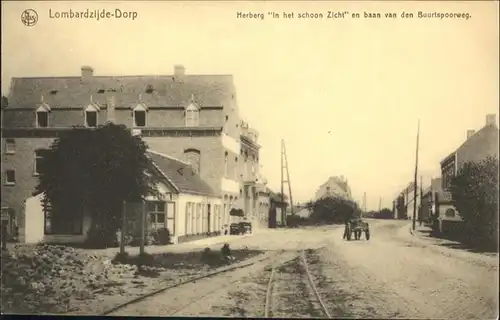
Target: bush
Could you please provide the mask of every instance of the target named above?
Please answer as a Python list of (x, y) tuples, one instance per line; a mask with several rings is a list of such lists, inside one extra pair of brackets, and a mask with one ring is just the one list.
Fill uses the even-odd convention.
[(356, 203), (352, 201), (346, 200), (341, 198), (331, 197), (326, 197), (313, 202), (308, 203), (307, 206), (312, 211), (310, 219), (316, 222), (329, 223), (331, 224), (336, 223), (342, 223), (354, 216), (359, 215), (360, 211)]
[(118, 252), (115, 256), (112, 261), (112, 263), (127, 264), (130, 259), (129, 253), (125, 252), (124, 253)]
[(88, 230), (87, 237), (84, 243), (84, 247), (89, 248), (95, 249), (99, 249), (111, 247), (116, 247), (117, 245), (116, 233), (110, 231), (105, 229), (93, 226)]
[(457, 209), (467, 225), (468, 232), (471, 236), (471, 241), (478, 243), (488, 242), (490, 245), (498, 243), (498, 159), (495, 157), (490, 157), (480, 162), (466, 162), (451, 182), (451, 192), (454, 205)]
[(171, 238), (170, 231), (166, 228), (162, 228), (157, 231), (156, 236), (155, 243), (162, 245), (166, 245), (171, 243)]

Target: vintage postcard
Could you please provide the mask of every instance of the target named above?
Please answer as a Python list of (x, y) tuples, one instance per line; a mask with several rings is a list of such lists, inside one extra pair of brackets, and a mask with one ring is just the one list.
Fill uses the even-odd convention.
[(498, 298), (499, 5), (496, 1), (57, 1), (2, 1), (1, 67), (2, 71), (1, 138), (1, 308), (3, 314), (192, 317), (337, 318), (498, 319)]

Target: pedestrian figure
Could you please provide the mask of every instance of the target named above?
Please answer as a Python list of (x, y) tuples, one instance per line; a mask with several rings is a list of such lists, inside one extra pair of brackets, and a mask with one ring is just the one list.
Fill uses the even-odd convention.
[(345, 229), (343, 237), (343, 239), (346, 239), (348, 235), (348, 230), (349, 220), (348, 218), (345, 222)]

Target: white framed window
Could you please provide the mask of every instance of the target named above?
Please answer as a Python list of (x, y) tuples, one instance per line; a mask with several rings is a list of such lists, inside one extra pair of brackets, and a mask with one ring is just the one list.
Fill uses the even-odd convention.
[(146, 127), (147, 123), (147, 109), (142, 105), (137, 105), (133, 110), (133, 116), (134, 126), (137, 127)]
[(34, 175), (39, 175), (39, 174), (43, 168), (44, 154), (49, 150), (45, 149), (37, 149), (36, 151), (35, 149), (34, 166), (34, 172), (33, 170)]
[(49, 113), (46, 107), (40, 106), (36, 111), (36, 126), (39, 128), (45, 128), (49, 126)]
[(15, 144), (15, 140), (13, 139), (6, 139), (5, 142), (5, 153), (8, 154), (15, 154), (16, 145)]
[(196, 234), (196, 221), (197, 214), (196, 209), (196, 205), (195, 203), (191, 203), (191, 234)]
[(95, 106), (91, 105), (89, 105), (85, 110), (85, 126), (88, 127), (97, 127), (98, 123), (98, 110)]
[(185, 222), (185, 235), (187, 235), (191, 233), (191, 203), (189, 202), (186, 203)]
[(161, 201), (148, 201), (147, 204), (147, 213), (150, 219), (152, 227), (155, 229), (164, 228), (165, 226), (166, 219), (165, 212), (165, 202)]
[(15, 170), (6, 170), (4, 174), (4, 184), (7, 185), (15, 185), (16, 181)]
[(199, 125), (199, 111), (198, 107), (193, 104), (190, 104), (186, 109), (186, 126), (189, 127), (195, 127)]

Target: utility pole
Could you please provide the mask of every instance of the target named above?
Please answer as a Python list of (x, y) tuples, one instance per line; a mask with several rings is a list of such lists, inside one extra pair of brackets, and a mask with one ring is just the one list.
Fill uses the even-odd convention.
[(381, 202), (382, 198), (380, 196), (379, 201), (379, 208), (378, 210), (380, 213), (381, 209)]
[(145, 238), (146, 218), (146, 202), (144, 199), (142, 202), (141, 220), (140, 222), (141, 228), (141, 232), (140, 249), (140, 253), (141, 255), (145, 253), (144, 247), (145, 243)]
[(413, 214), (412, 229), (415, 230), (416, 224), (416, 214), (417, 206), (416, 202), (417, 194), (417, 185), (418, 165), (419, 144), (420, 120), (420, 118), (418, 121), (417, 135), (416, 144), (416, 159), (415, 163), (414, 182), (414, 200), (413, 198), (414, 203)]
[[(285, 202), (284, 197), (284, 183), (288, 184), (290, 203), (291, 214), (293, 215), (294, 214), (293, 209), (293, 201), (291, 185), (287, 159), (286, 150), (284, 139), (282, 139), (281, 142), (281, 202), (283, 203)], [(286, 224), (286, 211), (282, 210), (282, 222), (285, 226)], [(286, 170), (286, 180), (284, 180), (284, 170)]]
[(364, 192), (363, 201), (363, 212), (367, 213), (366, 212), (366, 192)]

